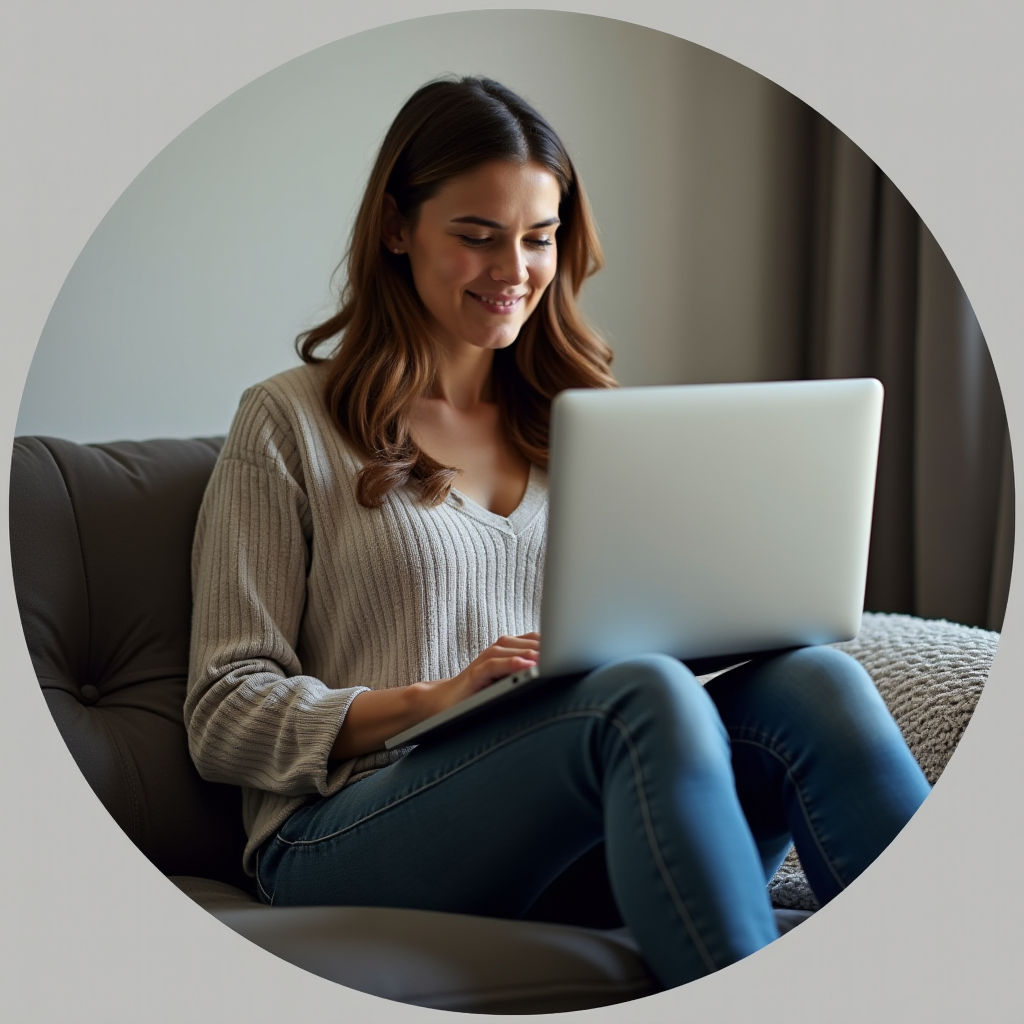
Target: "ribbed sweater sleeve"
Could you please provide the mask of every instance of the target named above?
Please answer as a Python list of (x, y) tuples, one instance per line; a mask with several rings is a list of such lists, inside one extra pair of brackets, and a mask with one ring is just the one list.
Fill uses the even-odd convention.
[(310, 552), (309, 504), (302, 483), (302, 468), (287, 424), (267, 393), (258, 387), (246, 392), (202, 502), (193, 551), (194, 604), (190, 672), (185, 711), (191, 754), (201, 775), (208, 780), (238, 784), (286, 796), (328, 792), (328, 756), (352, 699), (367, 686), (332, 686), (304, 672), (295, 648), (305, 604)]

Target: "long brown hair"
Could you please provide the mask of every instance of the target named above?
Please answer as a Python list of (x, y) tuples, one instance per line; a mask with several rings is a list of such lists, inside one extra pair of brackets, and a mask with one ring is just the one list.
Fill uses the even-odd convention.
[(366, 507), (378, 508), (391, 488), (414, 482), (428, 506), (444, 501), (458, 473), (422, 453), (411, 437), (409, 423), (414, 400), (427, 393), (435, 375), (430, 319), (415, 289), (407, 259), (388, 250), (382, 240), (385, 195), (393, 196), (402, 217), (409, 220), (447, 181), (494, 159), (539, 163), (552, 173), (560, 185), (557, 272), (512, 346), (495, 351), (491, 383), (510, 441), (530, 461), (547, 468), (551, 399), (567, 387), (614, 387), (611, 350), (586, 323), (575, 301), (584, 280), (603, 266), (601, 250), (587, 198), (564, 146), (546, 120), (514, 92), (487, 78), (438, 79), (423, 86), (405, 103), (387, 132), (369, 179), (343, 263), (347, 274), (337, 314), (296, 338), (296, 347), (304, 362), (325, 362), (314, 352), (324, 341), (341, 336), (327, 360), (325, 399), (337, 428), (366, 460), (357, 484), (357, 500)]

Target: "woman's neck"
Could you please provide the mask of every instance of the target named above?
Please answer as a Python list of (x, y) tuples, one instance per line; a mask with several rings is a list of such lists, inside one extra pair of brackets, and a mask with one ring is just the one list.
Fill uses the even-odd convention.
[(435, 377), (427, 398), (442, 401), (460, 411), (469, 411), (480, 404), (493, 402), (493, 391), (491, 375), (494, 354), (493, 350), (474, 348), (455, 354), (442, 349), (438, 354)]

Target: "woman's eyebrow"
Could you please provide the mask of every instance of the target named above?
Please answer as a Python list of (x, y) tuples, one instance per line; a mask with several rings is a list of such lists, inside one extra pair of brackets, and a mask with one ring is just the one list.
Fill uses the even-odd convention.
[[(507, 230), (506, 225), (484, 218), (473, 216), (465, 216), (451, 219), (449, 223), (464, 223), (487, 227), (497, 230)], [(557, 225), (561, 222), (558, 217), (553, 217), (544, 221), (531, 225), (528, 230), (534, 230)]]

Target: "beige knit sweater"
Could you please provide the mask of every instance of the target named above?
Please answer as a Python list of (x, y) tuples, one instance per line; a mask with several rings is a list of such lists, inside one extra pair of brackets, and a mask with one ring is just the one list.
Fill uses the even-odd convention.
[(538, 629), (546, 531), (547, 485), (545, 473), (534, 466), (523, 502), (508, 518), (495, 515), (455, 490), (442, 505), (427, 509), (408, 488), (391, 491), (380, 510), (365, 509), (354, 498), (360, 461), (332, 424), (322, 396), (322, 367), (303, 364), (246, 391), (203, 499), (195, 537), (192, 570), (194, 601), (190, 671), (185, 716), (192, 756), (203, 778), (243, 786), (243, 816), (248, 838), (243, 864), (252, 875), (255, 851), (304, 802), (333, 793), (401, 757), (402, 751), (375, 753), (342, 763), (327, 760), (352, 698), (359, 692), (454, 676), (497, 638)]

